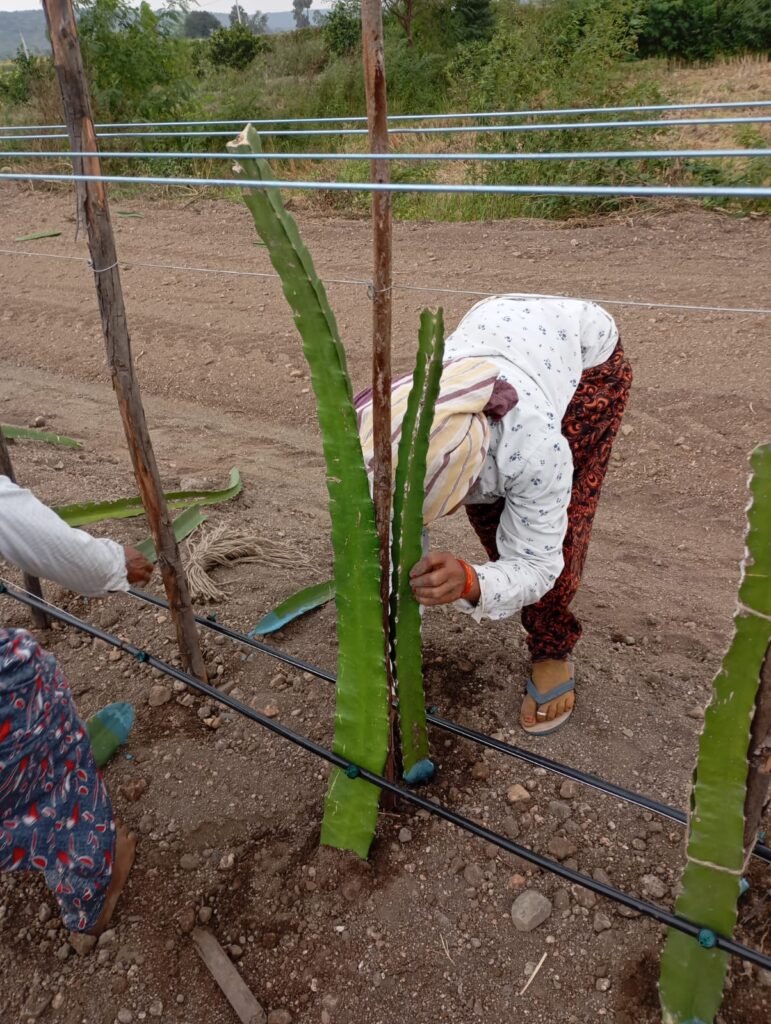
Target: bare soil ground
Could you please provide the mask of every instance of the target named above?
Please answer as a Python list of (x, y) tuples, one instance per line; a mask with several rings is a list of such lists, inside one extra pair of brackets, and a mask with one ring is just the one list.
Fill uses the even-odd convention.
[[(326, 769), (319, 761), (225, 712), (212, 730), (201, 700), (181, 691), (160, 708), (147, 705), (153, 672), (68, 629), (54, 629), (44, 642), (60, 659), (85, 715), (111, 699), (133, 700), (139, 719), (128, 748), (105, 772), (118, 812), (141, 834), (138, 861), (109, 939), (83, 959), (71, 951), (40, 878), (0, 878), (0, 1020), (8, 1024), (34, 1019), (72, 1024), (155, 1019), (177, 1024), (230, 1024), (234, 1017), (200, 962), (188, 936), (197, 915), (213, 929), (274, 1021), (390, 1024), (513, 1019), (540, 1024), (659, 1022), (655, 985), (661, 928), (590, 897), (423, 814), (384, 815), (371, 863), (355, 864), (317, 847)], [(748, 451), (769, 434), (771, 391), (768, 316), (612, 306), (636, 371), (633, 398), (605, 488), (578, 608), (586, 627), (578, 655), (579, 704), (568, 728), (536, 744), (519, 733), (516, 714), (527, 662), (517, 622), (477, 625), (450, 612), (425, 618), (429, 697), (444, 715), (684, 807), (703, 709), (731, 629), (743, 533)], [(210, 522), (250, 527), (298, 552), (297, 569), (280, 573), (246, 566), (220, 575), (230, 595), (216, 610), (223, 622), (245, 629), (294, 588), (329, 576), (330, 560), (323, 468), (312, 393), (292, 320), (275, 280), (189, 272), (189, 267), (268, 272), (246, 211), (234, 202), (116, 201), (113, 207), (142, 214), (116, 220), (130, 326), (150, 424), (165, 483), (172, 487), (191, 477), (222, 484), (232, 464), (242, 470), (246, 491), (237, 501), (210, 511)], [(440, 290), (522, 291), (713, 306), (769, 307), (769, 223), (684, 209), (580, 224), (530, 222), (396, 225), (395, 369), (409, 368), (420, 306), (441, 302), (452, 327), (475, 298)], [(74, 238), (68, 197), (0, 189), (0, 247), (17, 255), (0, 254), (0, 421), (26, 424), (43, 415), (49, 428), (84, 439), (80, 452), (20, 443), (13, 449), (19, 478), (50, 503), (136, 493), (105, 364), (91, 273), (84, 263), (42, 257), (88, 255)], [(683, 830), (622, 803), (436, 733), (432, 740), (440, 771), (429, 793), (529, 846), (671, 906), (683, 860)], [(204, 637), (211, 668), (233, 692), (318, 740), (330, 741), (334, 696), (327, 685), (234, 646)], [(51, 599), (168, 659), (175, 655), (168, 619), (126, 597), (88, 603), (47, 586)], [(366, 279), (371, 261), (368, 223), (304, 217), (301, 228), (323, 276)], [(330, 285), (356, 387), (367, 382), (371, 307), (363, 286)], [(285, 629), (275, 643), (328, 669), (335, 665), (334, 610), (329, 607)], [(722, 1024), (761, 1022), (771, 1009), (769, 981), (737, 963), (732, 968)], [(770, 951), (763, 918), (769, 875), (756, 870), (736, 934)], [(525, 935), (512, 927), (510, 905), (523, 888), (536, 888), (553, 902), (549, 920)], [(457, 516), (432, 539), (472, 558), (480, 553), (470, 528)], [(142, 519), (108, 527), (122, 541), (138, 540), (148, 532)], [(63, 230), (59, 238), (16, 244), (15, 237), (46, 228)], [(3, 623), (28, 623), (24, 608), (4, 600)], [(530, 800), (510, 806), (506, 793), (516, 781), (528, 787)], [(132, 803), (124, 787), (140, 779), (148, 788)], [(547, 959), (525, 995), (518, 995), (543, 953)]]

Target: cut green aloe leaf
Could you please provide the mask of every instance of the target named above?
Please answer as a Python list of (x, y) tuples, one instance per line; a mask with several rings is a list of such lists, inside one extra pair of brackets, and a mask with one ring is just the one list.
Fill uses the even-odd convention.
[[(171, 523), (177, 542), (185, 539), (208, 518), (202, 513), (199, 505), (195, 505), (183, 512)], [(157, 561), (157, 553), (152, 535), (135, 547), (149, 560), (154, 563)]]
[[(144, 515), (144, 509), (140, 495), (111, 501), (78, 503), (54, 508), (61, 518), (71, 526), (76, 527), (105, 520), (129, 518)], [(169, 509), (177, 509), (190, 505), (191, 500), (197, 505), (208, 505), (227, 501), (238, 495), (244, 487), (238, 469), (233, 467), (230, 472), (229, 485), (221, 490), (193, 490), (167, 493), (165, 496)]]
[[(744, 813), (751, 723), (759, 691), (762, 667), (771, 650), (771, 444), (758, 447), (752, 455), (751, 504), (749, 509), (745, 557), (733, 640), (713, 684), (713, 697), (705, 715), (692, 794), (686, 864), (676, 908), (679, 914), (708, 928), (702, 940), (708, 945), (712, 931), (731, 937), (735, 925), (744, 863)], [(661, 961), (660, 995), (664, 1024), (712, 1024), (721, 1005), (728, 955), (716, 948), (703, 948), (697, 940), (670, 929)]]
[(16, 242), (23, 242), (60, 236), (62, 232), (58, 230), (44, 230), (46, 231), (34, 232), (26, 235), (20, 236), (15, 239)]
[(71, 448), (82, 448), (81, 442), (69, 437), (33, 428), (28, 428), (5, 424), (1, 424), (0, 429), (6, 438), (34, 440)]
[[(389, 738), (388, 690), (385, 661), (385, 636), (380, 591), (379, 550), (374, 511), (358, 433), (351, 386), (343, 347), (327, 297), (292, 217), (287, 213), (277, 189), (244, 189), (243, 197), (278, 274), (301, 336), (316, 399), (326, 465), (336, 586), (337, 628), (339, 644), (334, 751), (355, 765), (380, 774), (385, 767)], [(324, 844), (353, 851), (364, 858), (368, 854), (377, 823), (379, 790), (371, 784), (333, 768), (327, 796), (321, 837)], [(262, 153), (259, 138), (251, 125), (227, 147), (237, 160), (239, 153)], [(249, 160), (249, 178), (269, 180), (274, 176), (266, 160)], [(245, 174), (238, 164), (233, 170), (237, 177)]]
[(393, 513), (391, 628), (397, 689), (403, 772), (408, 783), (426, 781), (433, 773), (433, 766), (428, 759), (429, 752), (423, 680), (420, 607), (414, 596), (409, 580), (410, 569), (421, 559), (422, 551), (424, 487), (430, 434), (441, 377), (444, 342), (442, 314), (422, 311), (416, 365), (401, 432), (395, 478)]
[(248, 635), (252, 637), (270, 634), (280, 629), (285, 625), (299, 617), (329, 602), (335, 595), (335, 585), (334, 580), (328, 580), (321, 583), (307, 587), (292, 595), (261, 619), (253, 628)]

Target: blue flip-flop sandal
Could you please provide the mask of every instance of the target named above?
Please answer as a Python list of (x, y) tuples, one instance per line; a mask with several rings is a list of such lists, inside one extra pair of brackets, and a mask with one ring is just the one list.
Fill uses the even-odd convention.
[[(526, 690), (527, 694), (534, 700), (538, 708), (566, 694), (575, 690), (575, 677), (564, 683), (557, 685), (545, 693), (539, 692), (532, 680), (528, 679)], [(564, 725), (572, 714), (574, 706), (567, 711), (548, 721), (538, 722), (532, 726), (524, 726), (520, 720), (520, 725), (527, 734), (542, 736), (553, 733)]]

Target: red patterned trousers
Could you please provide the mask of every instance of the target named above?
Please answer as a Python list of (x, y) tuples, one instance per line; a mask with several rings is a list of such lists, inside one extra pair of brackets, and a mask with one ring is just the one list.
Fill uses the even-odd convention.
[[(607, 361), (584, 372), (562, 422), (562, 432), (570, 445), (574, 467), (571, 499), (568, 511), (568, 525), (563, 545), (564, 567), (554, 586), (540, 601), (523, 609), (521, 615), (532, 660), (565, 659), (581, 637), (581, 624), (569, 608), (579, 586), (588, 548), (594, 518), (614, 439), (619, 429), (632, 382), (632, 370), (620, 342)], [(504, 501), (500, 499), (494, 504), (465, 506), (468, 517), (489, 557), (494, 561), (499, 557), (496, 536)]]

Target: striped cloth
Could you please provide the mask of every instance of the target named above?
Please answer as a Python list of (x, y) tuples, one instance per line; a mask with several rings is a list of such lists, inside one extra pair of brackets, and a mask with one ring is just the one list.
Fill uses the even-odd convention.
[[(517, 403), (516, 391), (505, 382), (498, 379), (498, 370), (492, 363), (482, 359), (464, 358), (446, 363), (443, 368), (430, 438), (425, 482), (424, 523), (428, 524), (453, 511), (465, 498), (482, 470), (490, 442), (490, 420), (499, 418)], [(364, 458), (371, 486), (374, 468), (373, 441), (372, 392), (368, 389), (356, 396), (355, 405)], [(406, 375), (392, 381), (392, 464), (395, 471), (402, 425), (412, 384), (412, 375)]]

